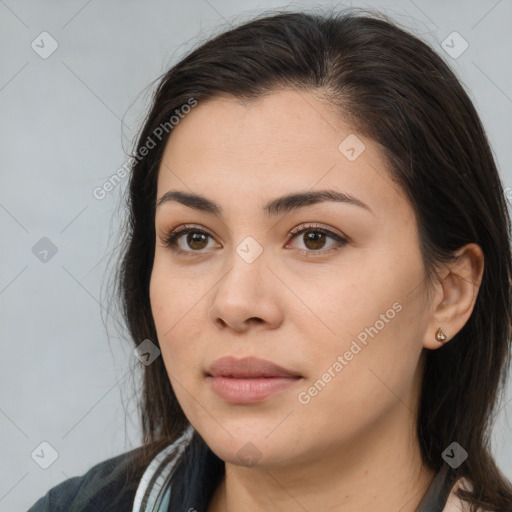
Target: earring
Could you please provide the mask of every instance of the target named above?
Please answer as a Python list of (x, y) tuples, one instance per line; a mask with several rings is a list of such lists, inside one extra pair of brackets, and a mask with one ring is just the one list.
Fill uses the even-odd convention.
[(447, 335), (443, 332), (442, 328), (439, 328), (436, 333), (435, 336), (437, 341), (441, 343), (442, 343), (447, 339)]

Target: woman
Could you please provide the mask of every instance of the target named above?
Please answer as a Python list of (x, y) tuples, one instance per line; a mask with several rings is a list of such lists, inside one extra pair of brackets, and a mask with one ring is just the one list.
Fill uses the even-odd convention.
[(211, 39), (162, 76), (134, 153), (129, 193), (126, 243), (117, 277), (124, 315), (144, 365), (143, 446), (103, 463), (53, 489), (29, 510), (243, 511), (408, 511), (512, 510), (512, 488), (489, 453), (490, 416), (496, 412), (510, 359), (510, 222), (500, 180), (483, 127), (473, 105), (452, 71), (432, 49), (382, 16), (347, 12), (326, 16), (290, 12), (262, 16)]

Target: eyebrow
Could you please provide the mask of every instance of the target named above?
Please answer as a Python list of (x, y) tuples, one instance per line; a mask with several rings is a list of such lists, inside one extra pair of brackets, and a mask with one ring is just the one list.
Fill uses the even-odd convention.
[[(326, 190), (299, 192), (286, 195), (272, 200), (263, 206), (263, 210), (267, 215), (272, 216), (288, 212), (308, 206), (328, 201), (345, 203), (361, 207), (373, 213), (369, 206), (354, 196), (347, 193), (340, 192), (330, 189)], [(175, 201), (196, 210), (220, 216), (222, 215), (222, 210), (221, 206), (213, 201), (202, 196), (175, 190), (169, 190), (157, 201), (156, 208), (167, 202)]]

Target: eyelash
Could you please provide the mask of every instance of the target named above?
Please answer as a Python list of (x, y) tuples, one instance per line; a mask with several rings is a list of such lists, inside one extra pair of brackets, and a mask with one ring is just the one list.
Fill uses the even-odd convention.
[[(295, 238), (306, 232), (321, 233), (333, 239), (337, 242), (336, 246), (330, 248), (326, 250), (309, 250), (299, 249), (299, 252), (308, 256), (325, 255), (328, 253), (335, 252), (348, 243), (348, 240), (344, 238), (334, 231), (327, 229), (315, 224), (307, 226), (303, 224), (298, 226), (289, 232), (288, 236)], [(190, 233), (203, 234), (212, 237), (209, 233), (201, 229), (194, 226), (185, 225), (173, 230), (162, 239), (164, 246), (169, 248), (176, 253), (194, 257), (204, 255), (204, 250), (183, 250), (177, 245), (177, 241), (180, 236)]]

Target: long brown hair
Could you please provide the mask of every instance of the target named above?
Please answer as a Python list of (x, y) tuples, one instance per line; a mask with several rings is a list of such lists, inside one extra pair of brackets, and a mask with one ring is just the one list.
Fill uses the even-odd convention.
[[(473, 492), (459, 491), (459, 496), (472, 504), (472, 511), (478, 506), (495, 510), (512, 510), (512, 487), (493, 460), (490, 444), (491, 428), (500, 404), (509, 369), (511, 321), (511, 279), (510, 220), (504, 193), (486, 134), (474, 106), (455, 75), (436, 51), (380, 13), (352, 10), (334, 13), (276, 12), (262, 14), (203, 43), (160, 77), (149, 113), (138, 136), (132, 163), (126, 205), (128, 213), (115, 281), (123, 316), (135, 346), (147, 338), (158, 344), (149, 298), (149, 285), (154, 256), (155, 238), (154, 222), (158, 171), (166, 141), (173, 132), (168, 120), (190, 102), (226, 95), (246, 102), (284, 87), (321, 94), (354, 129), (382, 145), (390, 176), (401, 185), (416, 214), (426, 274), (433, 280), (438, 262), (449, 262), (458, 248), (472, 241), (480, 245), (485, 254), (485, 269), (473, 313), (459, 333), (439, 350), (424, 350), (425, 363), (417, 422), (417, 432), (424, 464), (437, 472), (445, 463), (441, 454), (454, 440), (465, 449), (469, 457), (458, 468), (450, 470), (456, 478), (467, 477), (473, 486)], [(189, 423), (173, 392), (161, 356), (144, 368), (141, 403), (142, 439), (141, 469), (161, 448), (177, 437)], [(150, 139), (157, 143), (146, 152)]]

